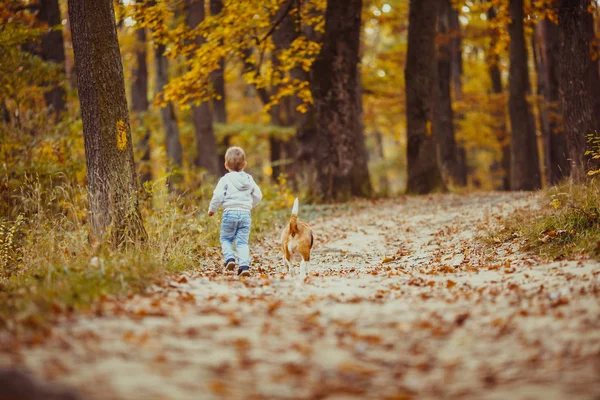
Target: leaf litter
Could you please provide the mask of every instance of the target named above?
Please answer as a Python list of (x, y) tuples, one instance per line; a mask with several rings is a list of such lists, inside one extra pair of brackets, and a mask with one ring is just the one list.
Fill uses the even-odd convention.
[[(463, 195), (437, 195), (355, 203), (341, 211), (312, 220), (317, 239), (306, 281), (283, 274), (276, 231), (254, 247), (254, 275), (241, 281), (232, 274), (221, 271), (217, 252), (207, 252), (199, 268), (156, 284), (149, 293), (124, 299), (103, 298), (96, 311), (85, 315), (71, 315), (43, 336), (30, 341), (0, 336), (2, 364), (23, 366), (41, 377), (75, 386), (88, 399), (337, 398), (351, 399), (470, 398), (596, 398), (600, 394), (597, 367), (600, 344), (600, 265), (589, 260), (542, 263), (509, 242), (490, 248), (475, 238), (490, 226), (500, 226), (502, 216), (532, 203), (534, 199), (522, 194), (495, 193)], [(566, 233), (545, 232), (551, 239)]]

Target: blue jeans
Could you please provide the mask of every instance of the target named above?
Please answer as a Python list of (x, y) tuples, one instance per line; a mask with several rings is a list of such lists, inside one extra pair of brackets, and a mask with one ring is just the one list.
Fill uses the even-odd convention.
[(225, 261), (236, 258), (233, 248), (233, 242), (236, 241), (236, 248), (238, 255), (238, 262), (240, 266), (250, 266), (250, 258), (248, 242), (251, 224), (251, 215), (249, 211), (233, 210), (225, 210), (222, 217), (220, 236), (220, 241)]

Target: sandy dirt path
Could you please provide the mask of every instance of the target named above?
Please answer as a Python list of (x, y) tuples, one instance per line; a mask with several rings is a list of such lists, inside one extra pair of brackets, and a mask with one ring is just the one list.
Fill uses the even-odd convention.
[(533, 198), (522, 194), (443, 195), (357, 203), (349, 209), (312, 220), (317, 236), (309, 278), (304, 282), (279, 273), (275, 267), (282, 266), (275, 233), (255, 248), (255, 274), (244, 282), (221, 272), (211, 260), (199, 272), (182, 275), (142, 296), (136, 296), (124, 302), (104, 301), (96, 315), (81, 316), (55, 328), (51, 337), (41, 345), (21, 350), (7, 358), (23, 365), (44, 378), (72, 385), (89, 399), (350, 399), (467, 398), (478, 399), (597, 399), (600, 394), (600, 264), (583, 260), (543, 264), (531, 256), (520, 254), (516, 243), (490, 248), (473, 239), (514, 208), (533, 205)]

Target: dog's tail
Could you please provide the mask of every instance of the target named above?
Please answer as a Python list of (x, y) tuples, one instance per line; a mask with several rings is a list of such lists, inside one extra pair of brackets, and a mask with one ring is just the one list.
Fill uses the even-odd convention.
[(295, 234), (299, 232), (298, 230), (298, 226), (297, 221), (299, 205), (298, 199), (297, 197), (294, 201), (292, 210), (292, 214), (290, 218), (290, 232), (291, 234)]

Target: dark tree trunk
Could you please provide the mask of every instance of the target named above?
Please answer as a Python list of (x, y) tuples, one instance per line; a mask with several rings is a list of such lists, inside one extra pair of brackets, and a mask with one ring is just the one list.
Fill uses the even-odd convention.
[(316, 194), (323, 199), (330, 200), (336, 199), (345, 200), (353, 195), (362, 196), (369, 196), (372, 190), (368, 176), (367, 162), (364, 151), (364, 142), (358, 96), (357, 68), (359, 58), (362, 0), (350, 0), (346, 2), (328, 2), (325, 17), (325, 33), (323, 39), (323, 46), (313, 65), (311, 73), (311, 89), (313, 93), (317, 139), (315, 159), (317, 167)]
[(77, 67), (77, 78), (82, 117), (86, 159), (91, 238), (93, 242), (108, 238), (113, 245), (121, 245), (131, 240), (144, 239), (146, 235), (138, 205), (138, 186), (134, 161), (123, 71), (117, 35), (113, 4), (111, 0), (69, 0), (69, 7), (75, 63)]
[[(463, 68), (462, 47), (462, 35), (459, 17), (459, 11), (455, 8), (451, 6), (450, 13), (450, 33), (451, 65), (452, 87), (454, 94), (454, 101), (461, 101), (463, 96), (462, 83)], [(467, 165), (466, 150), (458, 141), (456, 144), (457, 158), (457, 169), (455, 179), (455, 184), (462, 186), (466, 186), (467, 182)], [(462, 120), (464, 116), (459, 113), (454, 116), (456, 121)], [(456, 133), (456, 122), (454, 124)]]
[[(160, 110), (162, 120), (165, 133), (166, 150), (168, 161), (168, 170), (170, 177), (168, 181), (169, 190), (176, 190), (181, 180), (182, 156), (182, 148), (179, 136), (179, 130), (173, 104), (169, 103)], [(157, 93), (163, 90), (163, 88), (168, 82), (168, 59), (164, 56), (165, 48), (165, 44), (158, 44), (155, 49), (156, 79), (156, 89)]]
[[(48, 24), (49, 29), (59, 25), (60, 29), (52, 29), (42, 36), (40, 47), (40, 55), (43, 60), (53, 62), (59, 65), (63, 73), (65, 73), (65, 59), (64, 42), (62, 32), (62, 20), (58, 0), (41, 0), (39, 4), (39, 10), (37, 16), (38, 20)], [(61, 86), (56, 86), (44, 94), (45, 101), (47, 106), (52, 108), (52, 110), (58, 117), (66, 108), (65, 89)]]
[[(212, 74), (211, 79), (213, 87), (218, 97), (212, 100), (214, 122), (222, 124), (227, 124), (226, 98), (225, 83), (224, 75), (225, 73), (225, 61), (223, 58), (220, 62), (220, 67)], [(218, 151), (219, 155), (219, 164), (222, 174), (226, 172), (224, 165), (224, 158), (226, 150), (230, 145), (231, 138), (228, 134), (223, 138), (223, 142), (219, 147)], [(223, 5), (222, 0), (210, 0), (210, 12), (213, 16), (218, 14), (222, 11)]]
[[(506, 126), (506, 118), (504, 106), (504, 102), (502, 102), (502, 107), (497, 107), (492, 116), (497, 122), (495, 129), (497, 133), (497, 139), (500, 144), (502, 150), (501, 155), (501, 166), (504, 171), (504, 175), (501, 189), (508, 191), (510, 190), (511, 162), (510, 138)], [(499, 66), (500, 56), (493, 50), (499, 39), (499, 32), (491, 30), (490, 35), (491, 38), (490, 49), (488, 56), (488, 68), (491, 84), (491, 91), (494, 95), (501, 96), (503, 93), (503, 89), (501, 73)], [(496, 11), (494, 7), (490, 7), (487, 16), (490, 21), (496, 18)]]
[(435, 40), (439, 0), (410, 0), (410, 6), (407, 60), (405, 72), (406, 92), (407, 133), (408, 139), (407, 151), (408, 173), (408, 182), (407, 191), (411, 193), (427, 193), (444, 188), (441, 174), (436, 155), (436, 144), (431, 133), (433, 98), (435, 86), (435, 61), (436, 57)]
[[(136, 46), (136, 59), (137, 63), (132, 75), (133, 81), (131, 87), (131, 108), (139, 126), (144, 132), (140, 145), (140, 149), (142, 154), (140, 165), (140, 179), (142, 184), (152, 180), (152, 170), (150, 160), (150, 130), (144, 127), (144, 116), (147, 112), (149, 107), (148, 94), (148, 74), (146, 44), (146, 32), (145, 28), (140, 28), (135, 31), (137, 41)], [(136, 1), (141, 4), (141, 0)]]
[(454, 129), (454, 113), (452, 108), (451, 87), (451, 82), (452, 78), (456, 78), (452, 73), (451, 23), (450, 22), (452, 10), (452, 6), (449, 0), (441, 0), (440, 9), (438, 20), (438, 38), (436, 82), (435, 86), (434, 95), (435, 111), (434, 115), (433, 128), (439, 152), (440, 163), (443, 171), (452, 183), (458, 185), (461, 180), (460, 173), (461, 168), (458, 163), (458, 155)]
[(510, 8), (511, 22), (509, 28), (510, 40), (509, 101), (509, 109), (511, 128), (511, 190), (535, 190), (540, 188), (541, 184), (540, 180), (539, 161), (534, 120), (526, 96), (530, 88), (528, 72), (527, 52), (523, 26), (523, 0), (510, 0)]
[(549, 185), (554, 185), (558, 183), (565, 177), (569, 175), (568, 153), (563, 126), (560, 119), (559, 76), (558, 72), (560, 47), (558, 37), (558, 26), (549, 20), (544, 20), (538, 23), (535, 34), (537, 75), (538, 79), (539, 112), (540, 124), (543, 134), (544, 140), (546, 179)]
[[(218, 175), (222, 170), (219, 164), (219, 157), (213, 125), (213, 118), (209, 102), (204, 102), (197, 106), (192, 106), (193, 122), (195, 130), (197, 157), (195, 163), (197, 167), (206, 169), (207, 172), (214, 175)], [(204, 0), (187, 0), (187, 22), (190, 27), (194, 28), (204, 20), (205, 16)], [(201, 45), (205, 39), (199, 36), (196, 39), (196, 44)]]
[(600, 135), (600, 81), (597, 61), (593, 61), (590, 54), (590, 46), (594, 39), (594, 24), (593, 15), (588, 12), (588, 0), (559, 0), (559, 22), (558, 26), (560, 46), (560, 96), (562, 108), (570, 162), (570, 177), (577, 182), (583, 181), (588, 170), (597, 164), (584, 154), (587, 148), (587, 135)]

